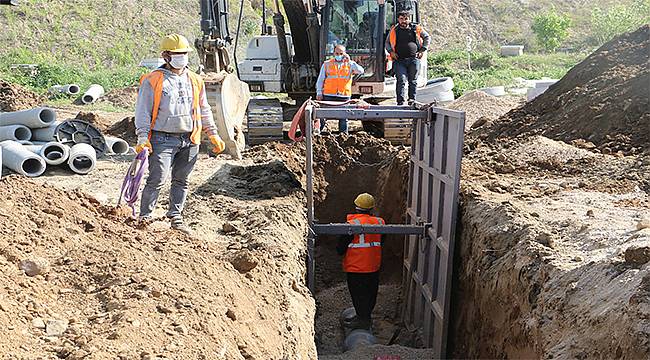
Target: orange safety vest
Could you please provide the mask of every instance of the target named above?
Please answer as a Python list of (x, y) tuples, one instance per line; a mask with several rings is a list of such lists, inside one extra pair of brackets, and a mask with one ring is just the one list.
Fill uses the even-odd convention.
[[(389, 42), (391, 47), (391, 51), (395, 51), (396, 47), (397, 38), (396, 35), (396, 25), (393, 25), (390, 30), (389, 33)], [(421, 36), (422, 28), (420, 25), (415, 25), (416, 45), (417, 43), (418, 49), (418, 50), (422, 47), (423, 43), (423, 40)]]
[[(354, 236), (353, 241), (348, 245), (343, 262), (343, 271), (355, 273), (369, 273), (378, 271), (381, 264), (381, 234), (359, 234)], [(373, 216), (368, 214), (347, 214), (347, 222), (351, 224), (358, 225), (368, 224), (369, 225), (384, 225), (385, 221), (380, 217)]]
[[(204, 80), (197, 74), (188, 70), (188, 74), (192, 85), (192, 90), (193, 94), (192, 105), (193, 128), (191, 134), (190, 139), (193, 144), (200, 144), (201, 138), (201, 131), (202, 127), (199, 101), (200, 99), (200, 93), (204, 86)], [(150, 73), (142, 76), (140, 80), (140, 86), (147, 79), (153, 90), (154, 98), (152, 110), (151, 127), (152, 130), (158, 115), (163, 90), (164, 74), (161, 70), (155, 70)], [(151, 137), (151, 129), (149, 133), (149, 140)]]
[(323, 87), (323, 95), (334, 95), (351, 97), (352, 91), (352, 72), (350, 62), (346, 61), (342, 62), (338, 62), (334, 59), (331, 59), (325, 63), (325, 67), (326, 75)]

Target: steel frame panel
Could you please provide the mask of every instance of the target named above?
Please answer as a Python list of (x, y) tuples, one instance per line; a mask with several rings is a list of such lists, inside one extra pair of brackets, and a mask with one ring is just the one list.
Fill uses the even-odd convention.
[(406, 324), (419, 333), (425, 345), (434, 349), (437, 358), (446, 358), (448, 327), (452, 286), (453, 255), (458, 205), (458, 198), (464, 131), (465, 113), (461, 112), (431, 107), (427, 120), (415, 119), (412, 128), (412, 139), (407, 210), (407, 224), (430, 223), (426, 237), (410, 235), (405, 238), (403, 290), (406, 300), (403, 310), (403, 317)]

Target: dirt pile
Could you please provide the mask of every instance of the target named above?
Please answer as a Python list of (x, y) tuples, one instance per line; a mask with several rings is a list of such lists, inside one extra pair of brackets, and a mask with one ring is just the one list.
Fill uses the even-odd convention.
[(100, 102), (107, 102), (117, 107), (129, 110), (134, 110), (137, 99), (138, 90), (137, 87), (126, 87), (128, 88), (115, 89), (110, 91), (100, 98)]
[(106, 131), (110, 135), (121, 138), (131, 145), (135, 145), (137, 142), (137, 137), (135, 131), (135, 117), (129, 116), (111, 125)]
[(41, 96), (19, 85), (13, 84), (0, 80), (0, 111), (8, 112), (29, 109), (39, 106), (44, 100)]
[(82, 111), (77, 114), (75, 118), (78, 119), (83, 120), (97, 127), (100, 131), (104, 132), (108, 129), (112, 127), (113, 123), (108, 119), (101, 116), (100, 114), (92, 112), (84, 112)]
[[(223, 195), (208, 182), (188, 204), (190, 213), (203, 209), (213, 212), (211, 217), (197, 217), (204, 223), (237, 222), (238, 233), (210, 232), (199, 238), (190, 238), (155, 222), (145, 232), (127, 221), (125, 213), (99, 205), (96, 200), (77, 192), (66, 192), (17, 177), (7, 177), (0, 181), (3, 198), (0, 205), (0, 326), (4, 329), (0, 342), (0, 352), (11, 358), (42, 357), (113, 359), (151, 359), (160, 357), (182, 359), (229, 359), (315, 357), (313, 338), (313, 301), (302, 283), (304, 271), (304, 246), (299, 245), (304, 233), (305, 217), (295, 216), (304, 210), (301, 192), (290, 191), (289, 195), (268, 200), (250, 201), (235, 198), (236, 191)], [(224, 171), (219, 178), (230, 184), (229, 171)], [(256, 175), (237, 174), (246, 178)]]
[(622, 35), (604, 45), (567, 73), (562, 79), (533, 101), (501, 118), (489, 132), (486, 137), (491, 140), (540, 134), (550, 138), (567, 142), (578, 141), (593, 143), (598, 150), (604, 153), (614, 153), (633, 154), (643, 152), (650, 147), (650, 57), (650, 25), (646, 25), (634, 32)]
[(465, 129), (482, 126), (493, 122), (511, 110), (521, 105), (524, 102), (519, 98), (507, 96), (505, 97), (496, 97), (481, 91), (472, 91), (465, 94), (450, 104), (444, 107), (456, 110), (465, 111), (466, 113)]

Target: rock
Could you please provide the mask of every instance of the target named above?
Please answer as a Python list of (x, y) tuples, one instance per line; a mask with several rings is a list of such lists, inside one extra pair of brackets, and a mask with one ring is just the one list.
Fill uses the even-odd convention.
[(641, 266), (650, 261), (650, 246), (631, 246), (626, 249), (624, 254), (625, 262), (632, 265), (637, 266)]
[(166, 307), (162, 305), (157, 305), (156, 308), (160, 313), (167, 314), (173, 313), (174, 310), (170, 308)]
[(650, 228), (650, 218), (644, 218), (637, 223), (636, 228), (638, 230), (647, 229), (645, 228)]
[(46, 332), (47, 336), (61, 336), (67, 330), (68, 326), (68, 322), (65, 320), (60, 320), (52, 319), (47, 321), (46, 328)]
[(248, 251), (240, 251), (235, 254), (230, 260), (230, 262), (236, 270), (243, 274), (248, 272), (256, 267), (258, 263), (257, 259)]
[(231, 320), (236, 321), (237, 319), (236, 315), (233, 310), (229, 308), (226, 312), (226, 316), (231, 319)]
[(187, 334), (188, 332), (187, 328), (183, 325), (178, 325), (174, 327), (174, 330), (181, 334)]
[(590, 211), (589, 209), (586, 213), (586, 216), (590, 217), (594, 217), (594, 211), (590, 209)]
[(222, 228), (223, 232), (227, 234), (230, 233), (236, 233), (238, 232), (238, 228), (236, 226), (229, 222), (225, 222), (222, 226)]
[(161, 297), (162, 294), (160, 290), (158, 289), (152, 289), (151, 292), (151, 296), (157, 298)]
[(74, 351), (66, 358), (69, 360), (80, 360), (85, 358), (89, 356), (91, 354), (85, 350), (79, 349)]
[(38, 258), (22, 260), (19, 264), (19, 268), (24, 271), (27, 276), (31, 276), (42, 275), (49, 271), (49, 262), (45, 259), (40, 257), (36, 257)]
[(43, 319), (39, 317), (32, 319), (32, 326), (36, 327), (34, 328), (45, 329), (46, 325)]

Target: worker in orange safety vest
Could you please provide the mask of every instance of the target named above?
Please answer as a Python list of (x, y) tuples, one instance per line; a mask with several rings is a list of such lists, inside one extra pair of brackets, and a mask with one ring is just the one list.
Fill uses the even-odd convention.
[[(345, 325), (351, 328), (365, 329), (370, 330), (372, 325), (371, 314), (376, 303), (379, 283), (379, 271), (381, 266), (382, 236), (378, 234), (360, 234), (356, 235), (342, 235), (337, 246), (337, 251), (340, 255), (344, 255), (343, 264), (343, 271), (346, 272), (348, 288), (351, 296), (356, 315), (350, 322)], [(357, 225), (384, 225), (385, 221), (380, 217), (372, 215), (375, 204), (374, 197), (366, 192), (357, 196), (354, 202), (356, 210), (354, 214), (347, 214), (347, 223)]]
[[(317, 100), (334, 101), (345, 101), (350, 100), (352, 93), (352, 89), (353, 75), (363, 74), (365, 69), (351, 59), (347, 53), (345, 46), (339, 44), (334, 47), (333, 58), (326, 61), (322, 65), (316, 85), (317, 95)], [(339, 122), (339, 132), (344, 133), (348, 133), (347, 119), (341, 119)], [(321, 131), (325, 127), (326, 119), (322, 119), (321, 124)]]
[(202, 130), (208, 135), (213, 146), (213, 152), (217, 154), (224, 150), (225, 145), (218, 135), (211, 109), (208, 103), (203, 78), (188, 69), (188, 52), (192, 51), (188, 40), (181, 35), (173, 34), (163, 38), (161, 45), (161, 56), (165, 61), (164, 65), (142, 77), (136, 105), (135, 122), (137, 141), (136, 152), (140, 153), (146, 148), (149, 153), (149, 173), (142, 194), (140, 210), (140, 219), (146, 221), (151, 219), (162, 186), (171, 173), (171, 185), (169, 197), (169, 208), (166, 215), (170, 220), (172, 228), (189, 234), (190, 230), (183, 222), (181, 214), (188, 192), (188, 179), (197, 159)]

